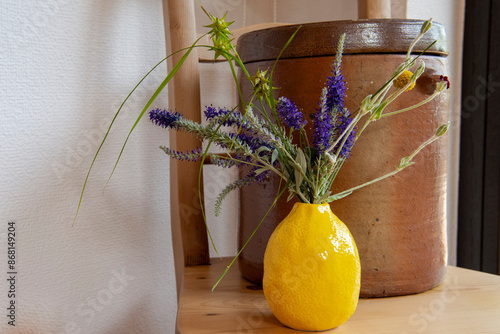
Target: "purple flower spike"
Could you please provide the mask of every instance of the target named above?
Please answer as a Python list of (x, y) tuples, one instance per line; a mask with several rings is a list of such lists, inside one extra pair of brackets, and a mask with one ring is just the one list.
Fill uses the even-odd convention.
[(271, 152), (274, 148), (274, 146), (273, 146), (259, 138), (248, 135), (244, 133), (229, 133), (230, 138), (236, 138), (242, 143), (248, 145), (248, 146), (252, 152), (256, 152), (260, 147), (264, 146), (268, 148)]
[(344, 78), (339, 69), (338, 75), (328, 76), (326, 85), (327, 89), (327, 94), (326, 105), (330, 110), (336, 107), (338, 107), (340, 110), (344, 108), (344, 102), (346, 86)]
[(280, 97), (276, 106), (276, 110), (280, 118), (289, 128), (298, 129), (307, 124), (307, 122), (304, 118), (303, 114), (297, 107), (294, 102), (285, 97)]
[[(326, 94), (322, 95), (322, 100), (316, 114), (314, 116), (314, 134), (313, 136), (315, 149), (320, 153), (324, 152), (333, 142), (339, 133), (338, 130), (339, 122), (344, 110), (344, 102), (346, 87), (344, 77), (341, 73), (340, 69), (336, 69), (338, 70), (332, 71), (332, 75), (327, 77), (326, 90)], [(343, 120), (347, 120), (348, 114), (347, 115)]]
[[(342, 148), (338, 156), (345, 158), (345, 159), (349, 158), (351, 150), (354, 145), (355, 133), (355, 129), (353, 129), (348, 135), (347, 139)], [(339, 124), (336, 130), (339, 136), (348, 128), (352, 121), (352, 118), (348, 118), (349, 114), (346, 108), (344, 115), (339, 117)], [(338, 144), (334, 151), (338, 150)], [(342, 143), (343, 139), (339, 142)]]
[(203, 152), (201, 148), (196, 148), (190, 151), (183, 152), (170, 149), (170, 148), (165, 147), (161, 147), (164, 151), (166, 153), (173, 158), (174, 158), (181, 161), (191, 161), (195, 162), (203, 156)]
[(268, 179), (270, 172), (271, 171), (267, 170), (257, 175), (256, 176), (256, 171), (260, 168), (265, 166), (255, 166), (251, 171), (248, 176), (252, 178), (258, 182), (260, 184), (268, 180)]
[(173, 112), (165, 109), (161, 109), (157, 108), (158, 109), (151, 110), (149, 114), (151, 122), (155, 124), (164, 128), (174, 128), (178, 125), (175, 123), (182, 119), (182, 115), (177, 112)]
[(225, 108), (216, 108), (212, 106), (207, 106), (204, 112), (207, 121), (210, 121), (214, 119), (219, 118), (217, 123), (227, 126), (236, 126), (243, 129), (253, 131), (252, 126), (246, 121), (244, 121), (243, 115), (236, 111), (229, 110)]
[(211, 105), (212, 106), (207, 106), (204, 112), (205, 116), (208, 121), (216, 117), (228, 115), (227, 114), (231, 111), (224, 108), (216, 108)]
[(321, 153), (329, 147), (331, 141), (334, 128), (331, 117), (330, 113), (324, 112), (319, 108), (318, 111), (314, 116), (314, 123), (313, 142), (314, 146), (319, 153)]

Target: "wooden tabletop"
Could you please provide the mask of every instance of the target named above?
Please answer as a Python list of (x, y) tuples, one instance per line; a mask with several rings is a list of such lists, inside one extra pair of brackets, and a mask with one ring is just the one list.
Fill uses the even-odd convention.
[[(344, 325), (323, 333), (348, 334), (354, 333), (387, 334), (434, 333), (438, 334), (453, 333), (500, 333), (500, 276), (449, 266), (445, 282), (432, 290), (416, 295), (360, 300), (356, 312)], [(184, 281), (179, 301), (176, 331), (183, 334), (212, 333), (222, 334), (227, 333), (301, 333), (282, 326), (272, 314), (267, 304), (260, 287), (249, 282), (241, 277), (235, 264), (214, 291), (210, 290), (229, 262), (229, 259), (212, 259), (213, 265), (189, 267), (185, 268)]]

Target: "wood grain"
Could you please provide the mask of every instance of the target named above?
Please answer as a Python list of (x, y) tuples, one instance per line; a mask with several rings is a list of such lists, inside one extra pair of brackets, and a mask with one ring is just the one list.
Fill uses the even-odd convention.
[(358, 0), (358, 19), (380, 19), (391, 18), (391, 0)]
[[(498, 333), (500, 326), (500, 276), (492, 275), (450, 266), (445, 283), (427, 292), (410, 296), (370, 299), (361, 299), (354, 315), (343, 325), (326, 333), (346, 334), (357, 333), (385, 334), (398, 333)], [(215, 291), (211, 293), (211, 288), (230, 261), (228, 258), (222, 260), (216, 259), (211, 260), (214, 264), (210, 266), (197, 266), (186, 268), (184, 276), (184, 285), (181, 292), (177, 318), (177, 333), (185, 334), (208, 333), (300, 333), (282, 326), (272, 314), (268, 307), (260, 287), (249, 282), (241, 277), (236, 267), (231, 268)]]

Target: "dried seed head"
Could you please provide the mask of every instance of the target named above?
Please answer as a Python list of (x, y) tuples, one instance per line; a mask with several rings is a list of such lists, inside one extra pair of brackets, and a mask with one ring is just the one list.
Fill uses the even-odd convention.
[[(398, 78), (393, 81), (394, 86), (399, 89), (401, 89), (403, 88), (410, 82), (413, 75), (413, 73), (407, 70), (405, 70)], [(408, 91), (409, 91), (414, 88), (415, 84), (415, 82), (414, 82), (405, 90)]]

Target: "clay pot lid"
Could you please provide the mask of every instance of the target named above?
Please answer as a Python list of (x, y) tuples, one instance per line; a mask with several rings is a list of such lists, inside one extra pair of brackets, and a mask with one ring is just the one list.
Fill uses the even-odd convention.
[[(292, 42), (282, 54), (281, 59), (307, 57), (335, 55), (338, 39), (342, 33), (346, 32), (346, 39), (344, 47), (344, 54), (369, 54), (378, 53), (405, 54), (409, 45), (420, 32), (424, 20), (394, 19), (379, 19), (375, 20), (351, 20), (322, 22), (303, 24)], [(276, 27), (245, 33), (238, 39), (237, 46), (238, 52), (244, 63), (267, 60), (276, 60), (282, 48), (300, 25), (296, 24)], [(432, 55), (446, 57), (448, 54), (448, 48), (444, 26), (433, 21), (432, 27), (415, 46), (414, 53), (420, 53), (433, 42), (438, 41), (425, 54)]]

